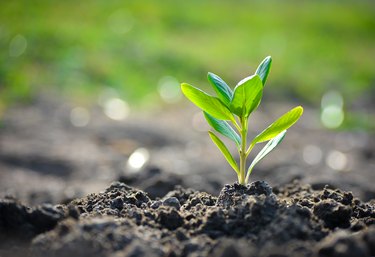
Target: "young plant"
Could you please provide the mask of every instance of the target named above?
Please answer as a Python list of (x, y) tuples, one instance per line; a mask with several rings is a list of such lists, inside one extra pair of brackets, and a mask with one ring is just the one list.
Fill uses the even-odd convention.
[[(208, 72), (208, 80), (217, 94), (217, 97), (208, 94), (201, 90), (186, 83), (181, 83), (181, 89), (184, 95), (199, 108), (203, 110), (204, 116), (211, 127), (219, 133), (233, 141), (236, 144), (239, 155), (240, 164), (239, 166), (226, 146), (216, 134), (211, 131), (208, 132), (210, 137), (222, 153), (227, 161), (237, 174), (239, 183), (243, 185), (247, 184), (251, 173), (255, 165), (276, 147), (283, 139), (288, 128), (290, 127), (299, 119), (303, 112), (303, 108), (299, 105), (283, 115), (250, 141), (249, 146), (247, 141), (248, 135), (248, 120), (252, 112), (256, 110), (261, 101), (264, 86), (266, 82), (271, 66), (272, 61), (271, 57), (266, 57), (258, 67), (254, 75), (247, 77), (239, 82), (233, 90), (218, 76), (212, 73)], [(265, 142), (269, 141), (253, 160), (248, 168), (245, 161), (256, 144)]]

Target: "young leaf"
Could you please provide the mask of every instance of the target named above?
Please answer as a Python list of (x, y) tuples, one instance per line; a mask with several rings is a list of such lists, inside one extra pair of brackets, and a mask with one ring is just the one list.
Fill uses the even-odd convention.
[(258, 106), (261, 100), (262, 96), (263, 85), (261, 80), (258, 75), (253, 75), (246, 78), (238, 83), (234, 90), (234, 93), (232, 101), (230, 105), (230, 109), (232, 112), (240, 117), (245, 116), (243, 117), (248, 117), (252, 111), (254, 111)]
[(227, 106), (229, 107), (233, 94), (233, 93), (230, 87), (218, 76), (217, 75), (210, 72), (208, 72), (208, 76), (207, 76), (209, 81), (213, 87), (217, 94), (219, 99)]
[(266, 144), (263, 149), (259, 152), (252, 162), (248, 169), (246, 177), (246, 181), (248, 180), (248, 176), (249, 177), (254, 166), (261, 160), (277, 146), (284, 138), (287, 131), (288, 130), (284, 130)]
[(208, 114), (209, 113), (204, 112), (204, 115), (207, 121), (211, 126), (213, 128), (218, 132), (230, 139), (236, 143), (237, 147), (239, 147), (241, 143), (241, 140), (239, 136), (233, 129), (226, 121), (219, 120), (215, 118)]
[(273, 138), (278, 135), (282, 131), (287, 129), (293, 125), (301, 116), (303, 112), (303, 108), (300, 106), (298, 106), (286, 113), (278, 119), (268, 127), (262, 132), (254, 138), (251, 144), (254, 145), (254, 144), (267, 141)]
[(266, 82), (271, 66), (272, 62), (272, 58), (269, 56), (265, 58), (258, 67), (255, 73), (255, 74), (259, 75), (262, 81), (263, 85), (264, 86)]
[(209, 130), (209, 135), (212, 140), (216, 145), (222, 153), (227, 161), (230, 165), (236, 172), (237, 173), (239, 173), (239, 170), (236, 162), (233, 157), (230, 153), (226, 146), (224, 144), (215, 134), (210, 131)]
[(198, 107), (204, 111), (208, 113), (214, 117), (220, 120), (228, 120), (235, 121), (233, 115), (230, 111), (219, 99), (208, 94), (197, 88), (185, 83), (181, 83), (181, 89), (185, 96)]

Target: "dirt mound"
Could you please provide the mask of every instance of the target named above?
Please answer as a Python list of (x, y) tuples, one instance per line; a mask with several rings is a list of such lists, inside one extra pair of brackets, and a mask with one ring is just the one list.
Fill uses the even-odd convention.
[[(193, 256), (329, 256), (375, 256), (375, 208), (374, 201), (365, 203), (353, 197), (352, 193), (330, 188), (315, 191), (309, 186), (295, 182), (284, 187), (272, 189), (265, 181), (257, 181), (245, 186), (234, 184), (225, 186), (217, 197), (204, 192), (177, 187), (162, 198), (150, 199), (146, 193), (119, 182), (115, 182), (103, 192), (76, 199), (66, 205), (50, 206), (41, 206), (31, 209), (13, 200), (5, 199), (0, 202), (0, 235), (2, 239), (11, 234), (14, 240), (21, 239), (31, 243), (23, 249), (31, 256)], [(1, 249), (8, 249), (4, 242)], [(11, 250), (2, 252), (11, 255)]]

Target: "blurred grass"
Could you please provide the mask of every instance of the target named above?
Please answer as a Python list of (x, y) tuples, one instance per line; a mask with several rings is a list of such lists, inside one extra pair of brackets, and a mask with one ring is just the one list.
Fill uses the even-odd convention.
[(126, 101), (135, 104), (158, 99), (157, 89), (158, 81), (165, 76), (173, 76), (180, 82), (184, 81), (201, 86), (208, 85), (205, 77), (208, 70), (219, 75), (233, 86), (240, 79), (254, 72), (257, 65), (265, 56), (272, 55), (274, 61), (267, 94), (277, 97), (298, 98), (298, 102), (305, 101), (317, 107), (323, 93), (331, 89), (341, 92), (348, 106), (355, 105), (362, 101), (366, 103), (374, 100), (375, 71), (374, 67), (375, 47), (375, 1), (276, 1), (174, 1), (170, 0), (160, 1), (45, 1), (0, 1), (0, 111), (10, 104), (30, 98), (40, 90), (53, 89), (77, 101), (90, 102), (104, 89), (108, 87), (116, 89)]

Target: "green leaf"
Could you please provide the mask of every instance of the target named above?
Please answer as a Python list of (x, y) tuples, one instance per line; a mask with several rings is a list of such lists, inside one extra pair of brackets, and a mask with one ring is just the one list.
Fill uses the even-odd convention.
[(254, 111), (258, 106), (261, 100), (262, 96), (263, 85), (261, 80), (259, 76), (255, 74), (251, 76), (244, 79), (238, 83), (234, 90), (234, 95), (232, 101), (230, 105), (230, 110), (234, 113), (240, 117), (248, 117), (252, 111)]
[(235, 170), (238, 175), (239, 171), (239, 170), (236, 162), (231, 154), (227, 148), (224, 144), (213, 132), (209, 131), (208, 133), (212, 140), (216, 145), (222, 153), (227, 161), (234, 170)]
[(218, 132), (230, 139), (236, 143), (237, 147), (239, 147), (241, 143), (241, 140), (239, 136), (233, 129), (226, 121), (219, 120), (208, 114), (209, 113), (204, 112), (204, 115), (207, 121), (211, 126), (213, 128)]
[(278, 119), (268, 127), (265, 130), (255, 137), (251, 144), (254, 145), (254, 144), (267, 141), (273, 138), (283, 131), (287, 129), (293, 125), (301, 116), (303, 112), (303, 108), (300, 106), (298, 106), (286, 113)]
[(217, 98), (210, 95), (197, 88), (185, 83), (181, 83), (181, 89), (184, 95), (199, 108), (208, 113), (214, 117), (220, 120), (228, 120), (235, 121), (235, 120), (233, 115), (225, 104)]
[(268, 75), (270, 71), (272, 62), (272, 58), (269, 56), (265, 58), (258, 67), (255, 73), (255, 74), (259, 75), (262, 81), (263, 85), (264, 86), (266, 82)]
[(248, 176), (249, 177), (254, 166), (261, 160), (277, 146), (277, 145), (281, 143), (281, 142), (284, 138), (287, 131), (288, 130), (284, 130), (266, 144), (263, 149), (259, 152), (252, 162), (248, 169), (246, 177), (246, 180), (248, 180)]
[(208, 81), (210, 82), (217, 94), (219, 99), (227, 106), (229, 107), (231, 101), (233, 96), (233, 93), (230, 87), (218, 76), (217, 75), (210, 72), (208, 72)]

